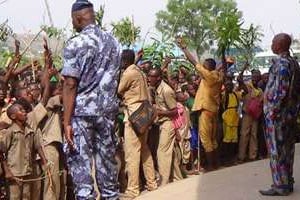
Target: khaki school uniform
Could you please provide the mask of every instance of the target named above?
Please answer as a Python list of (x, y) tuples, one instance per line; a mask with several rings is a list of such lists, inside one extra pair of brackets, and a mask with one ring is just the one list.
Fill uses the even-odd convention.
[(60, 199), (61, 193), (64, 193), (64, 176), (60, 176), (59, 172), (61, 169), (62, 164), (61, 161), (60, 148), (63, 142), (60, 113), (62, 106), (60, 96), (57, 95), (49, 99), (46, 107), (48, 111), (47, 115), (45, 119), (45, 124), (41, 124), (42, 134), (42, 138), (45, 155), (48, 161), (52, 163), (50, 168), (52, 183), (52, 187), (50, 187), (50, 178), (45, 179), (44, 184), (44, 188), (43, 192), (44, 200), (56, 200)]
[(199, 119), (199, 123), (200, 137), (201, 141), (206, 152), (211, 152), (218, 148), (217, 139), (217, 115), (220, 103), (221, 90), (224, 74), (216, 70), (210, 71), (205, 68), (202, 64), (196, 64), (196, 68), (202, 77), (200, 85), (198, 89), (195, 97), (195, 101), (194, 105), (192, 109), (194, 111), (201, 111)]
[(131, 65), (124, 71), (121, 77), (118, 90), (118, 94), (122, 96), (123, 103), (125, 106), (125, 116), (124, 123), (125, 121), (124, 138), (125, 159), (126, 163), (126, 170), (128, 174), (128, 185), (126, 191), (127, 194), (134, 196), (138, 196), (140, 192), (139, 183), (139, 175), (140, 161), (142, 164), (144, 173), (146, 180), (147, 187), (149, 190), (153, 190), (157, 188), (157, 185), (155, 179), (155, 173), (153, 161), (147, 142), (148, 136), (148, 131), (138, 137), (132, 127), (130, 122), (128, 121), (128, 117), (135, 111), (138, 109), (142, 102), (149, 99), (148, 88), (146, 79), (144, 75), (136, 65)]
[(253, 160), (256, 159), (258, 150), (258, 142), (257, 137), (258, 123), (259, 123), (258, 119), (255, 119), (248, 114), (247, 115), (246, 110), (247, 102), (252, 98), (263, 98), (263, 91), (259, 88), (254, 88), (254, 86), (250, 83), (246, 85), (248, 89), (248, 94), (244, 96), (243, 103), (244, 101), (243, 108), (243, 115), (241, 128), (240, 135), (241, 133), (239, 144), (239, 148), (238, 159), (243, 161), (246, 157), (247, 148), (249, 145), (249, 152), (248, 150), (249, 158), (249, 159)]
[[(37, 126), (38, 124), (46, 113), (46, 109), (40, 103), (32, 112), (27, 115), (26, 126), (24, 132), (17, 124), (13, 123), (7, 130), (2, 130), (1, 134), (3, 134), (2, 141), (1, 151), (5, 152), (8, 166), (14, 176), (25, 180), (32, 177), (33, 169), (33, 163), (36, 154), (34, 152), (41, 148), (41, 143), (40, 136), (37, 132)], [(31, 183), (23, 183), (19, 185), (13, 181), (9, 186), (10, 199), (16, 199), (31, 200)]]
[[(160, 127), (159, 141), (157, 153), (158, 164), (159, 172), (161, 176), (161, 185), (164, 185), (168, 183), (170, 178), (171, 174), (174, 174), (174, 161), (173, 157), (175, 137), (175, 131), (171, 119), (167, 117), (160, 117), (158, 120)], [(161, 110), (167, 111), (176, 108), (176, 102), (175, 93), (173, 89), (169, 85), (162, 80), (160, 84), (156, 90), (156, 94), (155, 98), (156, 106)], [(173, 175), (173, 177), (180, 177), (180, 175)], [(178, 169), (177, 165), (175, 168)], [(176, 156), (176, 152), (175, 154), (174, 156)]]

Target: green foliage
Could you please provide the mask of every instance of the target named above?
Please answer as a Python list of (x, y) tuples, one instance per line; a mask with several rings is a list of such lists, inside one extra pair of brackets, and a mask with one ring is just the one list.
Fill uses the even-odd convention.
[(102, 30), (106, 30), (106, 29), (103, 24), (103, 19), (105, 10), (105, 6), (103, 5), (101, 5), (98, 11), (95, 12), (95, 17), (96, 23)]
[(243, 23), (242, 18), (242, 13), (240, 12), (235, 8), (227, 8), (223, 11), (218, 13), (216, 20), (214, 32), (215, 37), (217, 41), (217, 45), (218, 47), (217, 51), (217, 55), (221, 57), (223, 59), (225, 59), (226, 52), (228, 52), (231, 46), (233, 46), (235, 42), (240, 40), (241, 32), (241, 27)]
[(6, 67), (6, 66), (8, 59), (13, 57), (13, 52), (12, 52), (8, 50), (0, 50), (0, 66), (1, 68)]
[(113, 30), (112, 31), (114, 35), (119, 41), (122, 45), (127, 47), (128, 48), (133, 45), (140, 36), (139, 35), (141, 31), (140, 27), (136, 26), (134, 26), (133, 22), (128, 18), (130, 17), (127, 17), (122, 19), (118, 22), (114, 23), (112, 23)]
[(8, 21), (6, 20), (4, 23), (0, 24), (0, 41), (5, 42), (11, 34), (12, 35), (13, 35), (13, 31), (11, 27), (8, 25)]
[(251, 64), (254, 58), (255, 54), (255, 49), (258, 45), (259, 42), (261, 42), (261, 38), (263, 35), (263, 33), (261, 31), (259, 26), (255, 26), (252, 24), (248, 27), (250, 28), (245, 28), (241, 29), (241, 34), (239, 39), (236, 43), (235, 45), (236, 47), (239, 51), (240, 56), (238, 57), (240, 62), (243, 63), (247, 63)]
[(185, 66), (186, 69), (191, 73), (195, 71), (195, 68), (191, 63), (184, 59), (176, 59), (172, 61), (171, 66), (171, 72), (178, 71), (179, 71), (180, 66)]
[(222, 12), (227, 10), (231, 10), (236, 8), (236, 3), (231, 0), (169, 0), (167, 6), (167, 11), (160, 11), (156, 14), (157, 18), (156, 24), (156, 28), (165, 35), (173, 38), (178, 34), (186, 37), (186, 41), (189, 46), (196, 50), (197, 54), (200, 56), (204, 51), (209, 49), (213, 42), (214, 38), (213, 32), (217, 16)]
[[(5, 50), (0, 50), (0, 68), (6, 68), (8, 63), (7, 63), (10, 58), (13, 58), (14, 54), (14, 52), (13, 51)], [(23, 56), (20, 61), (19, 66), (21, 66), (26, 64), (31, 60), (28, 57), (24, 56)]]
[(153, 42), (151, 44), (147, 45), (143, 48), (144, 50), (144, 54), (143, 59), (152, 62), (153, 66), (157, 67), (161, 67), (163, 59), (167, 56), (172, 57), (176, 56), (173, 53), (176, 47), (174, 43), (169, 41), (169, 39), (165, 37), (161, 37), (163, 38), (160, 40), (153, 38), (151, 38)]
[(161, 67), (163, 63), (164, 58), (168, 57), (172, 58), (172, 63), (171, 61), (170, 68), (171, 72), (178, 71), (180, 66), (183, 65), (191, 72), (194, 68), (189, 62), (184, 59), (180, 57), (176, 57), (175, 53), (173, 52), (176, 52), (177, 48), (174, 42), (169, 38), (165, 36), (163, 36), (160, 40), (153, 38), (151, 38), (152, 42), (151, 44), (147, 45), (143, 48), (144, 53), (143, 60), (147, 61), (151, 61), (153, 66), (156, 67)]
[(48, 38), (54, 38), (59, 39), (65, 36), (65, 31), (64, 29), (60, 29), (52, 26), (43, 25), (42, 24), (41, 29), (43, 29), (46, 34), (47, 34)]

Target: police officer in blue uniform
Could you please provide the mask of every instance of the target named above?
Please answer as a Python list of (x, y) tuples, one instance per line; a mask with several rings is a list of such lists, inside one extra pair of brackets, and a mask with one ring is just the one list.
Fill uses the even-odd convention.
[(94, 160), (96, 172), (96, 181), (101, 195), (101, 199), (108, 200), (113, 200), (118, 199), (117, 170), (115, 158), (116, 145), (116, 141), (114, 133), (114, 121), (118, 111), (118, 100), (116, 94), (120, 70), (119, 66), (120, 54), (120, 50), (119, 45), (111, 34), (101, 31), (99, 27), (95, 24), (95, 18), (93, 4), (86, 0), (77, 0), (72, 7), (72, 20), (74, 28), (79, 34), (68, 41), (64, 50), (64, 61), (62, 74), (65, 78), (63, 92), (64, 118), (63, 123), (66, 141), (64, 148), (67, 159), (67, 164), (73, 180), (75, 188), (75, 195), (77, 200), (92, 200), (96, 199), (96, 194), (93, 186), (94, 182), (92, 175), (92, 165)]

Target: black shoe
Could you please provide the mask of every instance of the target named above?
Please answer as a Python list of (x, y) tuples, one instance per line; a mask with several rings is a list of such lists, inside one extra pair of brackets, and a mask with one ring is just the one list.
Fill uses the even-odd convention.
[(259, 191), (262, 195), (267, 196), (287, 196), (291, 193), (287, 190), (281, 189), (278, 189), (272, 188), (268, 190), (261, 190)]
[[(287, 190), (291, 193), (295, 192), (294, 191), (293, 184), (291, 184), (289, 189)], [(275, 187), (273, 183), (271, 186), (271, 188), (274, 188)]]

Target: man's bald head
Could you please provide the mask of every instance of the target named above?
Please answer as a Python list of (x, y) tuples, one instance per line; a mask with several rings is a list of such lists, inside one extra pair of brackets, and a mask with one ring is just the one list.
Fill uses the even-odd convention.
[(288, 52), (290, 48), (292, 41), (291, 36), (285, 33), (281, 33), (274, 36), (272, 43), (272, 49), (273, 53), (278, 54), (285, 53), (283, 52)]

